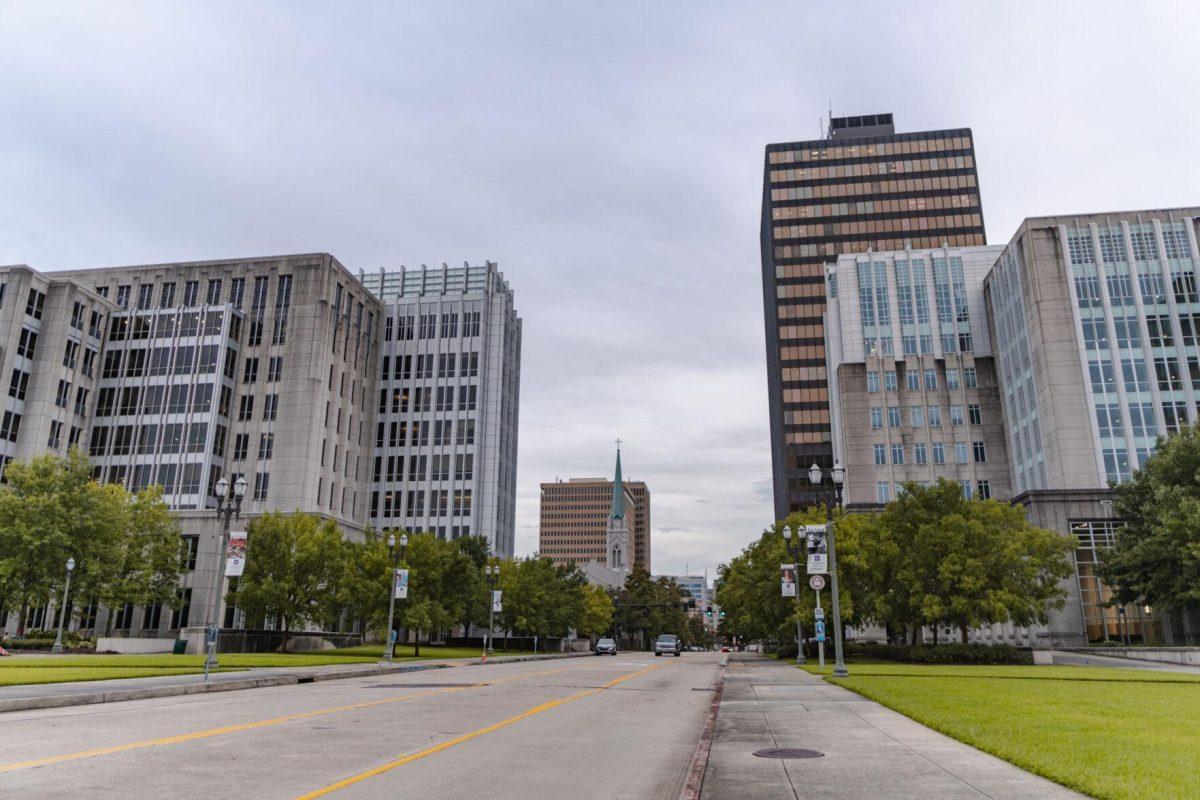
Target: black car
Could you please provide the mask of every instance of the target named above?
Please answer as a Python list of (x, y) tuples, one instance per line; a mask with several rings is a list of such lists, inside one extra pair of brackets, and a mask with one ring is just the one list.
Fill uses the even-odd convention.
[(617, 647), (615, 641), (609, 638), (599, 639), (594, 648), (594, 654), (598, 656), (603, 655), (611, 655), (615, 656), (617, 653)]

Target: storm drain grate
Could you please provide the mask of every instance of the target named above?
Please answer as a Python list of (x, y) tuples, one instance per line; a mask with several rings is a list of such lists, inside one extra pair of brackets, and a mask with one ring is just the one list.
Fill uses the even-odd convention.
[(781, 759), (811, 759), (823, 757), (825, 753), (808, 749), (783, 748), (779, 749), (766, 749), (755, 751), (753, 755), (759, 757)]
[(698, 692), (714, 692), (716, 688), (710, 687), (705, 687), (703, 688), (692, 688), (691, 691)]

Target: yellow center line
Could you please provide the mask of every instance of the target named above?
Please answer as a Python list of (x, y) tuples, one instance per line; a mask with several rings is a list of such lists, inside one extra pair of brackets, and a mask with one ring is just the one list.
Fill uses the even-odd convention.
[(19, 770), (52, 765), (65, 762), (119, 753), (140, 749), (178, 744), (229, 734), (274, 726), (293, 721), (318, 717), (349, 711), (364, 709), (415, 699), (543, 676), (564, 671), (569, 667), (562, 667), (554, 669), (471, 684), (470, 686), (446, 687), (371, 701), (303, 712), (267, 719), (209, 729), (171, 736), (139, 741), (0, 765), (0, 774)]
[(381, 774), (511, 725), (540, 713), (604, 691), (621, 683), (667, 665), (666, 663), (659, 663), (619, 677), (602, 686), (582, 691), (564, 698), (546, 702), (504, 720), (419, 751), (410, 755), (406, 755), (363, 772), (298, 797), (294, 800), (313, 800)]

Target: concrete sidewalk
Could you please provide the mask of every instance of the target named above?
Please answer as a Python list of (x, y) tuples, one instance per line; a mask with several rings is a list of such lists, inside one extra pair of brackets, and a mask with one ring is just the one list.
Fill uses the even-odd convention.
[[(248, 668), (235, 671), (213, 673), (206, 684), (202, 674), (191, 674), (59, 683), (0, 686), (0, 712), (38, 709), (257, 688), (428, 670), (481, 664), (478, 658), (401, 661), (389, 668), (376, 662), (299, 667)], [(537, 655), (490, 657), (486, 663), (495, 664), (586, 656), (592, 653), (557, 653)]]
[[(880, 705), (795, 668), (792, 664), (749, 654), (731, 655), (701, 796), (705, 800), (765, 800), (811, 798), (833, 800), (1080, 800), (1083, 796), (938, 733)], [(753, 756), (754, 751), (772, 748), (803, 748), (824, 753), (820, 758), (783, 760)]]

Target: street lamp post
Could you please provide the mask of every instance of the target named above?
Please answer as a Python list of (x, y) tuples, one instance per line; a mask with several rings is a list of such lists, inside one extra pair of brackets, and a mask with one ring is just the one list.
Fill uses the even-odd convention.
[(215, 488), (218, 501), (216, 512), (222, 524), (222, 530), (214, 564), (215, 573), (212, 603), (210, 611), (207, 635), (207, 655), (204, 667), (204, 675), (207, 682), (210, 671), (218, 667), (217, 646), (220, 627), (220, 604), (224, 590), (225, 576), (224, 560), (227, 549), (231, 523), (235, 519), (240, 519), (240, 508), (247, 489), (247, 483), (244, 476), (239, 476), (233, 486), (231, 496), (229, 483), (224, 476), (217, 481)]
[(52, 647), (52, 653), (59, 654), (63, 652), (62, 636), (72, 574), (76, 563), (72, 556), (66, 561), (67, 576), (61, 606), (59, 610), (59, 616), (57, 632), (55, 643)]
[(795, 603), (797, 612), (796, 629), (797, 646), (798, 648), (796, 661), (797, 665), (802, 665), (806, 662), (803, 650), (803, 631), (801, 617), (802, 608), (800, 595), (801, 591), (799, 582), (801, 549), (800, 541), (802, 537), (798, 535), (793, 539), (792, 530), (785, 525), (783, 531), (783, 535), (786, 549), (793, 563), (795, 592)]
[[(842, 487), (846, 472), (840, 463), (836, 461), (830, 473), (832, 491), (828, 491), (825, 496), (827, 513), (826, 528), (831, 585), (832, 607), (835, 647), (835, 662), (833, 673), (834, 677), (847, 677), (848, 671), (844, 662), (842, 620), (840, 614), (840, 605), (839, 584), (835, 542), (835, 527), (833, 512), (835, 505), (840, 506), (842, 499)], [(815, 487), (823, 484), (824, 472), (815, 462), (809, 469), (809, 480)]]
[(387, 630), (386, 656), (385, 663), (390, 667), (393, 662), (396, 639), (394, 628), (394, 613), (396, 589), (396, 572), (399, 561), (402, 558), (408, 542), (407, 534), (401, 534), (399, 541), (401, 547), (396, 551), (396, 538), (394, 533), (389, 532), (387, 540), (389, 551), (392, 555), (391, 566), (391, 575), (389, 597), (389, 608)]
[(493, 647), (494, 615), (495, 604), (494, 593), (494, 584), (500, 573), (500, 567), (498, 564), (494, 565), (489, 564), (485, 566), (485, 573), (487, 577), (488, 588), (489, 614), (489, 625), (486, 637), (484, 659), (488, 653), (494, 652)]

